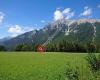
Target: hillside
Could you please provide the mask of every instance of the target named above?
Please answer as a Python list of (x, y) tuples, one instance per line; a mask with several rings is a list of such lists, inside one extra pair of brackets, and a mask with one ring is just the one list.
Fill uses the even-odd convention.
[(2, 41), (2, 43), (0, 43), (1, 44), (5, 45), (9, 50), (14, 48), (16, 45), (21, 44), (41, 44), (46, 45), (51, 42), (53, 41), (54, 43), (55, 41), (58, 42), (62, 40), (65, 40), (69, 42), (77, 42), (84, 43), (93, 42), (99, 44), (100, 42), (100, 20), (92, 19), (87, 19), (73, 20), (69, 20), (61, 19), (63, 20), (54, 21), (46, 25), (45, 25), (43, 29), (31, 31), (23, 34), (11, 39)]

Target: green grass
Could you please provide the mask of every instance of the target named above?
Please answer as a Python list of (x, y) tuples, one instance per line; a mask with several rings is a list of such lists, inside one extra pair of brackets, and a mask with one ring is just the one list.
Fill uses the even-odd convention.
[[(0, 55), (0, 80), (65, 80), (66, 76), (64, 74), (66, 70), (66, 67), (69, 63), (74, 69), (76, 65), (77, 66), (79, 71), (80, 76), (80, 80), (90, 80), (87, 78), (91, 77), (91, 75), (88, 67), (87, 64), (86, 59), (85, 61), (86, 54), (72, 53), (59, 53), (61, 52), (57, 53), (55, 52), (49, 53), (49, 52), (41, 54), (40, 53), (30, 52), (1, 52)], [(62, 78), (63, 79), (58, 79), (59, 77), (60, 74)]]

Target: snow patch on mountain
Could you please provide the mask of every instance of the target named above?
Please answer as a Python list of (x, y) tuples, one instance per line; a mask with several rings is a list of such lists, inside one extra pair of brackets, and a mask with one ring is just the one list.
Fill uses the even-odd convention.
[(94, 23), (91, 23), (93, 27), (94, 33), (93, 32), (93, 37), (92, 41), (94, 42), (96, 37), (96, 25), (95, 27)]
[(72, 20), (68, 25), (68, 29), (66, 29), (65, 34), (65, 35), (69, 35), (71, 31), (72, 32), (76, 33), (77, 32), (77, 28), (78, 26), (76, 20)]

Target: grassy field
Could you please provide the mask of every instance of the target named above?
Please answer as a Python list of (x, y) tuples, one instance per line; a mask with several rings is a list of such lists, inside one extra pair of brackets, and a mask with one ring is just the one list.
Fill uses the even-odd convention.
[(61, 52), (57, 53), (54, 52), (50, 53), (43, 53), (43, 54), (32, 52), (4, 52), (6, 53), (2, 52), (0, 54), (0, 80), (67, 80), (66, 77), (65, 73), (66, 71), (67, 66), (66, 68), (66, 66), (70, 65), (73, 69), (76, 68), (79, 72), (79, 74), (80, 80), (89, 80), (90, 76), (91, 78), (92, 76), (89, 69), (87, 65), (87, 63), (85, 59), (87, 54), (71, 53), (59, 53)]

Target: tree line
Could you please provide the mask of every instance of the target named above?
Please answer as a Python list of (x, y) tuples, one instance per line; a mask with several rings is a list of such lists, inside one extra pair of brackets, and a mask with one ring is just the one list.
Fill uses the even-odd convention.
[[(45, 47), (45, 51), (48, 52), (100, 52), (100, 45), (98, 45), (94, 43), (90, 42), (86, 44), (73, 42), (68, 42), (64, 40), (56, 43), (53, 43), (55, 42), (50, 43), (45, 46), (43, 47)], [(36, 51), (38, 46), (38, 43), (37, 45), (35, 44), (30, 44), (32, 45), (26, 44), (18, 44), (18, 46), (17, 44), (13, 50), (14, 51)], [(1, 45), (0, 47), (0, 51), (7, 51), (6, 47)]]
[(61, 41), (57, 43), (51, 43), (46, 46), (46, 51), (49, 52), (49, 51), (56, 52), (89, 52), (87, 53), (96, 52), (100, 52), (100, 45), (94, 44), (96, 43), (89, 42), (85, 44), (81, 43), (72, 42), (68, 42), (64, 40), (62, 41)]

